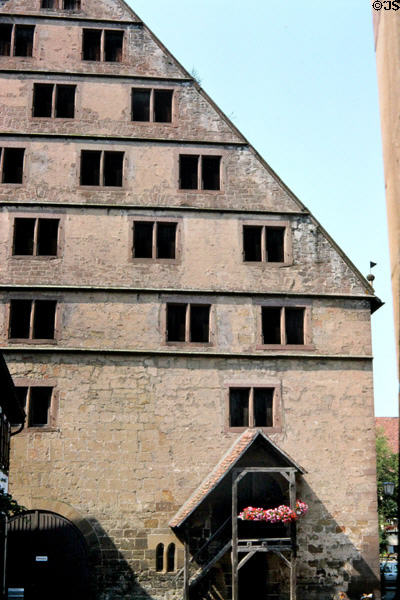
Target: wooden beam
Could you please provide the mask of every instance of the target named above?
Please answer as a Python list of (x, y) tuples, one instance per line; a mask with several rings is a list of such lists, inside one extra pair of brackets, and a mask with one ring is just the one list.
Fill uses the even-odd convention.
[(250, 552), (238, 563), (238, 569), (239, 571), (241, 567), (255, 554), (256, 554), (256, 550), (254, 550)]
[(185, 540), (184, 545), (184, 581), (183, 600), (189, 600), (189, 545), (187, 540)]
[(291, 568), (291, 564), (290, 560), (289, 560), (283, 555), (281, 551), (276, 551), (275, 553), (281, 558), (289, 569)]

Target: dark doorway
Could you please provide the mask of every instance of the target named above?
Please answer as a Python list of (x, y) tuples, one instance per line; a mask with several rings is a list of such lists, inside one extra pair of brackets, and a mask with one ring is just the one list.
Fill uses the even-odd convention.
[(265, 552), (258, 552), (239, 570), (239, 600), (265, 600), (267, 597), (268, 588), (267, 583), (268, 572), (267, 561)]
[(24, 588), (24, 600), (55, 600), (86, 600), (90, 599), (88, 561), (88, 552), (86, 543), (81, 533), (73, 524), (63, 517), (53, 513), (41, 511), (30, 511), (10, 519), (8, 526), (7, 561), (6, 565), (7, 575), (7, 588)]

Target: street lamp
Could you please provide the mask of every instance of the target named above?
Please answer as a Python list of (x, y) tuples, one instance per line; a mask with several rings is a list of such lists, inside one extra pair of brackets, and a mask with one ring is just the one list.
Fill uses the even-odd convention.
[(390, 482), (386, 481), (384, 482), (383, 483), (383, 488), (385, 496), (393, 496), (394, 492), (395, 484), (394, 482)]

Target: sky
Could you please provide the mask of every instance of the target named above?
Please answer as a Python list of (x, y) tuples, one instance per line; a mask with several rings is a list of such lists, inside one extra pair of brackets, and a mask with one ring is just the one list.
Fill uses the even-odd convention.
[(371, 5), (368, 0), (303, 0), (208, 0), (127, 0), (133, 9), (188, 71), (200, 79), (203, 88), (290, 188), (314, 215), (364, 275), (368, 274), (370, 260), (378, 264), (373, 270), (375, 293), (386, 304), (372, 316), (374, 367), (375, 411), (377, 416), (396, 416), (398, 412), (396, 364), (381, 141)]

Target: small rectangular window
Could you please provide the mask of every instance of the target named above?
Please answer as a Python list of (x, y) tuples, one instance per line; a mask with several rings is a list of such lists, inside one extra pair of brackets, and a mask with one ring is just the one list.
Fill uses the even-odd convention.
[(21, 148), (4, 148), (2, 154), (2, 183), (19, 184), (23, 182), (23, 171), (24, 153), (25, 149)]
[(180, 155), (179, 160), (179, 185), (180, 189), (189, 189), (220, 190), (221, 184), (221, 156), (215, 156), (209, 155), (205, 156), (191, 155)]
[(305, 308), (300, 307), (262, 307), (262, 332), (263, 344), (298, 345), (305, 345), (305, 331), (304, 326), (305, 312)]
[(123, 31), (106, 30), (104, 33), (105, 38), (104, 43), (104, 61), (109, 62), (121, 62), (122, 60), (123, 39), (124, 33)]
[(209, 343), (209, 320), (210, 306), (206, 305), (190, 305), (190, 342)]
[(209, 343), (210, 317), (210, 305), (174, 304), (168, 303), (166, 307), (167, 313), (167, 330), (166, 341), (171, 342)]
[(11, 300), (10, 305), (9, 339), (54, 339), (55, 331), (55, 323), (56, 301), (46, 300)]
[(123, 161), (124, 153), (115, 151), (104, 151), (104, 178), (103, 185), (108, 186), (121, 187), (123, 178)]
[(57, 85), (56, 88), (55, 106), (54, 115), (57, 118), (74, 118), (75, 114), (75, 100), (76, 86), (72, 85)]
[(56, 0), (41, 0), (41, 8), (46, 9), (55, 9), (56, 7)]
[(32, 113), (34, 117), (52, 117), (52, 108), (53, 94), (54, 84), (34, 84), (33, 105), (33, 109)]
[(101, 151), (81, 150), (81, 156), (80, 185), (97, 186), (101, 185), (106, 186), (122, 187), (123, 181), (123, 163), (124, 153), (115, 151)]
[(160, 221), (134, 221), (133, 250), (133, 258), (164, 259), (175, 259), (176, 255), (176, 237), (177, 223)]
[(184, 342), (186, 339), (186, 322), (187, 304), (167, 304), (167, 341), (171, 342)]
[(66, 10), (80, 10), (80, 0), (63, 0), (63, 9)]
[(173, 94), (172, 90), (154, 90), (154, 122), (172, 122), (172, 100)]
[(25, 255), (29, 256), (34, 254), (34, 236), (36, 219), (32, 218), (16, 218), (14, 221), (13, 255)]
[(53, 391), (53, 387), (30, 387), (30, 392), (28, 412), (28, 427), (42, 427), (50, 424), (50, 414), (51, 400)]
[(153, 232), (154, 222), (136, 221), (134, 224), (134, 258), (153, 258)]
[(198, 189), (198, 169), (199, 155), (180, 155), (180, 189)]
[(251, 226), (243, 225), (243, 238), (244, 260), (247, 261), (262, 261), (262, 226)]
[(150, 121), (150, 99), (151, 91), (143, 89), (132, 89), (132, 120), (141, 122)]
[(32, 300), (21, 300), (11, 300), (10, 305), (10, 313), (9, 336), (10, 339), (29, 339), (30, 335), (30, 330), (31, 314), (33, 302)]
[(10, 56), (11, 52), (11, 42), (13, 25), (9, 24), (0, 23), (0, 55), (5, 56)]
[(92, 29), (83, 29), (83, 41), (82, 54), (83, 60), (94, 61), (101, 61), (101, 48), (102, 30)]
[(59, 219), (33, 218), (15, 218), (14, 223), (13, 255), (22, 256), (57, 256), (58, 246), (58, 239)]
[(220, 164), (221, 156), (202, 156), (202, 189), (207, 190), (220, 190)]
[(32, 56), (33, 50), (34, 26), (22, 25), (15, 25), (15, 29), (14, 52), (14, 56), (27, 57)]
[(157, 227), (156, 250), (158, 259), (175, 259), (176, 255), (176, 231), (177, 225), (176, 223), (162, 222), (158, 222)]
[(243, 225), (243, 253), (244, 261), (249, 262), (274, 262), (281, 263), (285, 262), (285, 234), (286, 228), (281, 226), (247, 225)]
[(274, 397), (276, 391), (274, 387), (263, 388), (259, 387), (245, 387), (235, 388), (233, 387), (229, 389), (229, 427), (233, 428), (274, 427), (273, 407)]
[(100, 185), (100, 171), (101, 151), (97, 151), (81, 150), (81, 159), (80, 182), (81, 185), (96, 186)]

